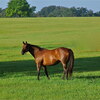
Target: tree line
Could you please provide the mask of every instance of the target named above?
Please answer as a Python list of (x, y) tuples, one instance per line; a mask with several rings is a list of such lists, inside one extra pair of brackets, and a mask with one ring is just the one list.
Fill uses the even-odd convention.
[(45, 8), (41, 9), (42, 10), (37, 13), (37, 16), (42, 17), (87, 17), (96, 16), (100, 16), (100, 11), (95, 13), (91, 10), (86, 9), (88, 8), (80, 7), (76, 7), (78, 8), (73, 7), (69, 8), (60, 6), (50, 6), (48, 7), (43, 7)]
[(89, 17), (100, 16), (100, 11), (94, 13), (93, 10), (88, 10), (87, 8), (81, 7), (73, 7), (69, 8), (60, 6), (50, 6), (42, 8), (40, 11), (36, 12), (34, 11), (36, 11), (36, 7), (34, 6), (30, 7), (30, 6), (27, 1), (28, 0), (10, 0), (8, 3), (8, 7), (4, 9), (0, 8), (0, 17)]

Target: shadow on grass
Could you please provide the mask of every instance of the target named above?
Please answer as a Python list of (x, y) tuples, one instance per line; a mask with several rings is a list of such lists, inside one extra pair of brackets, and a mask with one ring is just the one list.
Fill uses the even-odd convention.
[[(0, 62), (0, 77), (6, 76), (5, 75), (5, 73), (10, 74), (8, 73), (20, 72), (25, 74), (23, 75), (33, 76), (37, 76), (36, 64), (35, 63), (33, 60), (26, 60), (22, 61), (16, 61), (4, 62)], [(100, 71), (100, 57), (93, 57), (89, 58), (81, 58), (75, 59), (74, 72), (83, 72), (96, 71)], [(58, 74), (63, 72), (63, 69), (61, 64), (59, 64), (55, 66), (47, 66), (47, 67), (49, 74), (49, 75), (53, 75)], [(96, 76), (87, 76), (87, 78), (96, 78)], [(43, 70), (41, 72), (42, 74), (40, 75), (45, 75)], [(82, 77), (82, 76), (78, 78), (84, 78), (84, 76)], [(97, 78), (100, 78), (100, 76), (97, 76)]]
[(92, 76), (94, 75), (90, 75), (88, 76), (78, 76), (75, 78), (81, 79), (85, 79), (83, 78), (90, 79), (95, 79), (100, 78), (100, 75), (96, 75)]

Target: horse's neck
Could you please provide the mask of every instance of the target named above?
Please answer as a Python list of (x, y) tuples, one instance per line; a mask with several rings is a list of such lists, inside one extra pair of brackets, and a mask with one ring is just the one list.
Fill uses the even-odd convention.
[(29, 51), (35, 59), (37, 54), (37, 53), (42, 49), (34, 46), (31, 46)]

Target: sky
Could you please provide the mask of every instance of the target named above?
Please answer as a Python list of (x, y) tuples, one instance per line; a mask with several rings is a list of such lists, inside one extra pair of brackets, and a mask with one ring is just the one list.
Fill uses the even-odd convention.
[[(89, 11), (90, 9), (93, 10), (95, 12), (100, 11), (100, 0), (27, 0), (31, 7), (32, 6), (36, 6), (36, 11), (39, 11), (44, 7), (52, 5), (60, 6), (69, 7), (84, 7), (88, 9)], [(10, 0), (0, 0), (0, 8), (6, 8), (9, 1)]]

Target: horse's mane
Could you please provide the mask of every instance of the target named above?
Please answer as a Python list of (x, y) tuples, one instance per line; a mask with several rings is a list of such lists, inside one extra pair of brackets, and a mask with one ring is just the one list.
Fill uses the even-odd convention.
[(29, 45), (32, 47), (35, 47), (39, 49), (40, 50), (45, 49), (41, 47), (36, 45), (28, 44)]

